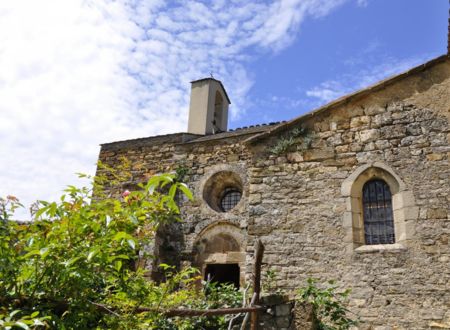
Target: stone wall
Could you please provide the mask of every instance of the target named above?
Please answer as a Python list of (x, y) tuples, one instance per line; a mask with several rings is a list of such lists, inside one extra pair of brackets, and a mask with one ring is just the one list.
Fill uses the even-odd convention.
[(272, 294), (274, 295), (266, 295), (261, 297), (261, 305), (266, 306), (267, 310), (259, 314), (259, 326), (261, 330), (314, 330), (312, 311), (312, 306), (301, 304), (290, 298), (289, 296)]
[[(361, 95), (296, 120), (262, 139), (247, 141), (263, 131), (244, 134), (221, 133), (215, 137), (197, 138), (191, 135), (179, 134), (102, 145), (99, 159), (115, 168), (123, 156), (131, 162), (132, 179), (122, 185), (107, 188), (114, 194), (157, 173), (170, 172), (182, 165), (190, 170), (185, 180), (194, 193), (196, 200), (182, 204), (182, 225), (161, 232), (154, 249), (161, 257), (182, 264), (193, 264), (203, 268), (199, 256), (206, 241), (222, 228), (238, 242), (240, 250), (206, 257), (233, 260), (241, 265), (241, 286), (251, 278), (254, 239), (261, 238), (265, 246), (264, 267), (277, 271), (277, 286), (289, 292), (304, 284), (308, 276), (324, 280), (335, 279), (344, 288), (351, 288), (350, 309), (363, 319), (359, 329), (409, 329), (450, 328), (450, 221), (449, 217), (450, 193), (449, 139), (450, 101), (450, 64), (447, 60), (388, 85), (382, 85)], [(343, 187), (355, 173), (366, 166), (374, 173), (383, 173), (401, 187), (394, 198), (397, 245), (367, 246), (355, 238), (359, 228), (354, 203), (359, 196), (343, 194)], [(220, 171), (234, 171), (242, 182), (243, 198), (230, 212), (219, 212), (210, 207), (204, 198), (203, 192), (210, 178)], [(299, 126), (304, 127), (315, 137), (308, 148), (301, 142), (286, 153), (277, 156), (270, 154), (269, 149), (291, 130)]]
[[(450, 203), (449, 128), (450, 93), (449, 64), (444, 64), (425, 74), (413, 77), (369, 96), (297, 123), (309, 128), (316, 136), (309, 150), (295, 150), (279, 156), (268, 155), (260, 145), (275, 145), (283, 133), (254, 144), (254, 160), (250, 174), (249, 245), (254, 237), (261, 237), (266, 249), (264, 262), (278, 272), (278, 284), (288, 291), (302, 285), (309, 276), (324, 280), (335, 279), (344, 287), (352, 288), (351, 309), (364, 320), (359, 329), (428, 329), (432, 324), (450, 327), (450, 249), (449, 242), (450, 230), (449, 207)], [(401, 245), (391, 249), (389, 245), (357, 249), (347, 244), (355, 238), (348, 234), (345, 225), (345, 214), (351, 206), (341, 191), (344, 181), (361, 166), (376, 163), (382, 163), (397, 175), (412, 194), (414, 205), (409, 205), (403, 215), (408, 226), (408, 235)]]
[[(126, 158), (131, 165), (130, 170), (132, 177), (121, 185), (109, 186), (105, 188), (116, 196), (120, 196), (120, 191), (134, 187), (140, 182), (144, 182), (153, 175), (160, 173), (170, 173), (181, 167), (188, 169), (185, 181), (193, 192), (194, 201), (183, 200), (181, 211), (182, 224), (162, 227), (155, 240), (155, 246), (149, 247), (150, 252), (159, 256), (154, 262), (147, 263), (145, 267), (152, 273), (155, 280), (161, 277), (154, 265), (160, 262), (171, 263), (177, 266), (186, 265), (193, 265), (204, 271), (205, 262), (216, 263), (239, 263), (241, 272), (241, 285), (244, 285), (247, 256), (246, 232), (248, 215), (248, 169), (251, 160), (251, 156), (241, 141), (250, 136), (245, 134), (226, 139), (213, 140), (204, 142), (183, 142), (184, 134), (177, 134), (165, 136), (120, 142), (103, 145), (100, 154), (99, 159), (105, 164), (114, 168), (119, 168), (122, 158)], [(228, 212), (219, 212), (210, 207), (204, 198), (203, 193), (205, 186), (210, 178), (216, 174), (225, 171), (230, 171), (236, 174), (242, 180), (243, 196), (241, 202), (232, 210)], [(224, 254), (216, 254), (208, 256), (199, 255), (206, 239), (213, 238), (211, 233), (215, 233), (219, 224), (220, 230), (228, 233), (240, 243), (239, 250)]]

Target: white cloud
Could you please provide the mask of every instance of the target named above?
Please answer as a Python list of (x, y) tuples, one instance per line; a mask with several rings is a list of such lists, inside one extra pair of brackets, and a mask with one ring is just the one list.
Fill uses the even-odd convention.
[(301, 23), (308, 15), (316, 17), (325, 15), (346, 0), (281, 0), (268, 3), (264, 1), (214, 1), (213, 5), (205, 1), (178, 2), (174, 5), (162, 0), (43, 0), (39, 1), (15, 0), (0, 3), (0, 168), (0, 195), (15, 194), (27, 204), (36, 199), (54, 199), (65, 185), (75, 181), (74, 172), (93, 173), (100, 143), (185, 130), (188, 111), (189, 81), (207, 75), (212, 71), (217, 78), (223, 80), (233, 99), (232, 117), (236, 119), (245, 108), (247, 94), (253, 83), (245, 67), (249, 58), (246, 51), (252, 48), (280, 51), (294, 39)]
[(361, 7), (367, 7), (369, 4), (369, 0), (357, 0), (357, 5)]
[[(353, 71), (338, 78), (325, 81), (309, 89), (304, 93), (313, 101), (315, 106), (317, 106), (331, 101), (349, 93), (369, 86), (372, 84), (404, 71), (424, 62), (430, 56), (422, 56), (403, 59), (386, 58), (379, 64), (368, 66), (363, 69), (360, 68)], [(360, 62), (353, 59), (351, 64)]]

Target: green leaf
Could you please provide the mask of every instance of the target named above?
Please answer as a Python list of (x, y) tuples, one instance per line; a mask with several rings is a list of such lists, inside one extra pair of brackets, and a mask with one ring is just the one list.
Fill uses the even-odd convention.
[(13, 311), (8, 315), (12, 318), (14, 315), (15, 315), (21, 311), (19, 310), (15, 310)]
[(122, 259), (129, 260), (130, 258), (129, 256), (124, 254), (119, 254), (121, 255), (112, 256), (108, 258), (108, 261), (111, 262), (117, 259)]
[(106, 227), (108, 227), (111, 222), (111, 217), (108, 215), (107, 214), (105, 218), (106, 222)]
[(36, 255), (40, 255), (40, 250), (33, 250), (27, 253), (22, 257), (25, 259), (27, 259), (31, 257)]
[(135, 243), (134, 239), (128, 239), (127, 241), (129, 246), (134, 250), (135, 248)]
[[(48, 211), (49, 207), (50, 206), (44, 206), (37, 210), (34, 216), (35, 218), (39, 218), (42, 214)], [(41, 201), (38, 202), (41, 203)]]
[(30, 329), (28, 325), (20, 321), (16, 321), (14, 325), (19, 327), (23, 329)]
[(181, 182), (178, 186), (178, 187), (184, 194), (189, 200), (193, 200), (193, 195), (192, 193), (186, 184), (182, 183)]
[(46, 247), (41, 249), (40, 248), (39, 253), (43, 259), (47, 257), (46, 256), (49, 254), (50, 250), (49, 247)]
[(129, 234), (125, 232), (121, 231), (117, 233), (113, 238), (114, 241), (118, 241), (124, 239), (133, 239), (133, 237)]
[(174, 198), (176, 194), (177, 190), (177, 185), (172, 185), (169, 190), (169, 196), (172, 198)]
[(69, 260), (64, 262), (63, 264), (67, 267), (69, 267), (75, 263), (83, 257), (79, 256), (78, 257), (72, 258)]
[(98, 254), (99, 250), (97, 249), (93, 249), (95, 250), (90, 251), (87, 257), (87, 261), (90, 262), (94, 256), (95, 257)]

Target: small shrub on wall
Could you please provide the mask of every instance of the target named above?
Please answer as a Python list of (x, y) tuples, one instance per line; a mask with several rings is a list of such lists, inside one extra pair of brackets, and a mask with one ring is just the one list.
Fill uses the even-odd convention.
[(311, 147), (314, 136), (313, 132), (302, 126), (293, 129), (283, 136), (279, 138), (273, 146), (269, 149), (270, 153), (274, 155), (279, 156), (293, 150), (302, 151), (306, 150)]
[(342, 292), (338, 292), (337, 288), (334, 281), (329, 281), (326, 286), (322, 288), (317, 285), (317, 281), (315, 279), (309, 278), (305, 287), (298, 289), (297, 294), (297, 300), (301, 303), (306, 303), (312, 306), (314, 330), (346, 330), (358, 324), (359, 322), (348, 315), (352, 313), (345, 307), (345, 303), (351, 290), (346, 290)]

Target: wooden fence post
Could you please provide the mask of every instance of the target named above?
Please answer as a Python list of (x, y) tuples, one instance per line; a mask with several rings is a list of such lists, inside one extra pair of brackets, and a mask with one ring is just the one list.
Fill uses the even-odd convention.
[[(253, 272), (253, 290), (255, 298), (254, 304), (257, 305), (259, 304), (260, 293), (261, 289), (261, 268), (264, 250), (264, 246), (259, 238), (255, 245), (255, 258)], [(258, 330), (258, 312), (253, 312), (251, 315), (251, 330)]]

